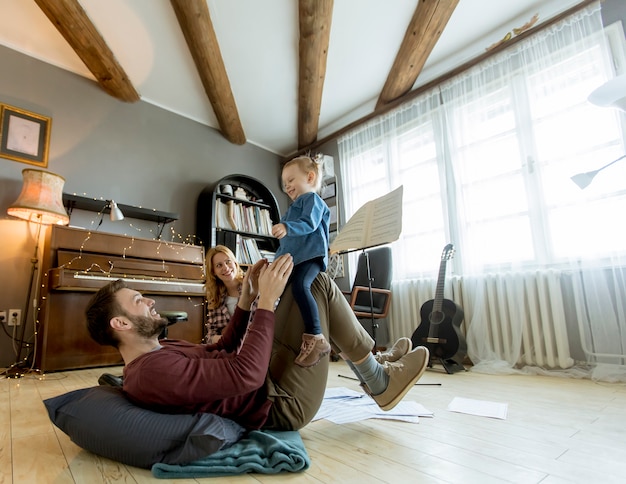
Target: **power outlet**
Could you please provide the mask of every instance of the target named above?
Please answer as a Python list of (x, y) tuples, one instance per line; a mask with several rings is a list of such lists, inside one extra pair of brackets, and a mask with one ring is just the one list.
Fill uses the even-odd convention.
[(11, 326), (18, 326), (22, 324), (21, 315), (21, 309), (9, 309), (9, 316), (8, 325)]
[(3, 310), (4, 311), (0, 311), (0, 323), (6, 323), (7, 321), (7, 312)]

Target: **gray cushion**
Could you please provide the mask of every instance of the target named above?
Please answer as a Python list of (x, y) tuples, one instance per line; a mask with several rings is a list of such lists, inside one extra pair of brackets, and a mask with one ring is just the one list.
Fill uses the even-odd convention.
[(125, 397), (121, 389), (105, 386), (99, 386), (70, 392), (44, 401), (52, 422), (65, 433), (79, 446), (96, 454), (136, 467), (149, 468), (155, 463), (184, 464), (207, 456), (238, 441), (245, 431), (242, 427), (228, 419), (210, 414), (181, 415), (161, 414), (135, 406)]

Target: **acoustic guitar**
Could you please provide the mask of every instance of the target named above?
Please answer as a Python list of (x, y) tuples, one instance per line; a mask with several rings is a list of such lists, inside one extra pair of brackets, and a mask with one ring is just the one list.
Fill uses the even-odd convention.
[(430, 350), (431, 359), (438, 359), (448, 374), (463, 369), (462, 362), (466, 355), (467, 347), (465, 338), (460, 329), (464, 314), (460, 306), (453, 301), (443, 297), (447, 262), (454, 256), (454, 248), (452, 244), (448, 244), (443, 249), (435, 294), (435, 298), (424, 303), (420, 310), (421, 322), (411, 337), (413, 346), (425, 346)]

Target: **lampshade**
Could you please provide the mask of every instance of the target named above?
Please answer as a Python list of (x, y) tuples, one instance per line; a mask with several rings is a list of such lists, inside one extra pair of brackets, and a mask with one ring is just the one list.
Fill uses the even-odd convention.
[(623, 74), (608, 81), (596, 89), (589, 95), (588, 99), (590, 103), (600, 106), (617, 108), (626, 111), (626, 74)]
[(581, 173), (575, 175), (571, 177), (571, 180), (582, 189), (586, 188), (592, 181), (597, 174), (601, 171), (619, 161), (626, 158), (626, 154), (607, 164), (600, 168), (593, 171)]
[(119, 208), (117, 204), (114, 200), (111, 200), (109, 204), (110, 210), (110, 220), (113, 221), (120, 221), (124, 219), (124, 216), (122, 212)]
[(69, 217), (63, 205), (62, 198), (62, 192), (65, 181), (63, 177), (46, 171), (34, 169), (25, 169), (22, 171), (23, 179), (22, 190), (17, 200), (7, 209), (7, 213), (12, 216), (44, 224), (51, 224), (68, 225)]
[(580, 189), (584, 189), (589, 185), (600, 170), (594, 170), (596, 171), (582, 173), (572, 176), (571, 179)]

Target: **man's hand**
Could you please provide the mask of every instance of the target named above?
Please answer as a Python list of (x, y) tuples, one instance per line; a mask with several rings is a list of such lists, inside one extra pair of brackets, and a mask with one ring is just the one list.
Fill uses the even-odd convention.
[(280, 223), (272, 226), (272, 235), (277, 238), (280, 239), (286, 236), (287, 234), (287, 228), (284, 224)]
[(238, 302), (238, 306), (246, 311), (250, 311), (251, 304), (259, 293), (259, 275), (262, 268), (268, 265), (267, 259), (261, 259), (246, 271), (242, 283), (241, 294)]
[(259, 290), (259, 297), (258, 306), (259, 308), (273, 311), (276, 300), (281, 296), (292, 272), (293, 268), (293, 260), (291, 254), (285, 254), (277, 258), (269, 265), (260, 268), (260, 273), (258, 278)]

